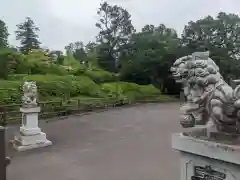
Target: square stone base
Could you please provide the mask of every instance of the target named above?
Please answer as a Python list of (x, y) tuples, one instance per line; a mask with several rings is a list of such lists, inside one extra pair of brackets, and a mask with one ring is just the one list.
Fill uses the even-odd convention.
[(28, 113), (26, 114), (31, 113), (39, 113), (41, 111), (40, 107), (21, 107), (20, 110), (20, 112), (24, 113)]
[(185, 136), (182, 134), (174, 134), (172, 137), (172, 147), (180, 152), (180, 158), (181, 176), (180, 180), (200, 180), (204, 179), (215, 180), (240, 180), (240, 146), (235, 145), (231, 145), (219, 143), (213, 141), (201, 140), (200, 139), (187, 136)]
[(40, 133), (35, 135), (25, 136), (27, 135), (22, 135), (21, 133), (15, 136), (14, 140), (13, 145), (14, 148), (19, 151), (23, 151), (33, 149), (47, 146), (52, 145), (52, 142), (46, 139), (46, 134), (42, 132)]
[(23, 135), (27, 136), (36, 135), (40, 133), (41, 133), (41, 129), (37, 127), (38, 128), (27, 128), (22, 126), (20, 127), (20, 131)]

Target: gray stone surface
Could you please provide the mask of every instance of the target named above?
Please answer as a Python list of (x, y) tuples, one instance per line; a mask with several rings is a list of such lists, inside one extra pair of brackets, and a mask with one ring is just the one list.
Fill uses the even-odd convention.
[(46, 134), (42, 132), (40, 133), (35, 135), (29, 136), (24, 136), (20, 134), (16, 136), (15, 137), (13, 144), (13, 148), (14, 148), (18, 151), (24, 151), (33, 149), (40, 148), (52, 145), (52, 142), (46, 139)]
[[(8, 154), (13, 156), (12, 162), (8, 167), (8, 180), (106, 180), (179, 180), (180, 173), (179, 158), (179, 153), (175, 152), (171, 148), (171, 137), (172, 133), (181, 131), (177, 120), (180, 105), (175, 103), (168, 104), (151, 104), (119, 109), (77, 117), (71, 116), (67, 119), (59, 121), (41, 125), (41, 128), (48, 134), (48, 138), (53, 142), (53, 146), (46, 147), (19, 153), (10, 149)], [(8, 129), (8, 139), (12, 139), (14, 130), (18, 130), (19, 127), (12, 127)]]
[(176, 133), (178, 134), (173, 134), (172, 139), (172, 147), (177, 150), (186, 152), (191, 153), (195, 155), (208, 157), (214, 159), (221, 161), (223, 161), (240, 165), (240, 146), (238, 145), (231, 145), (213, 141), (209, 141), (191, 137), (192, 136), (187, 136), (180, 134)]
[[(181, 152), (181, 180), (188, 180), (193, 179), (193, 177), (197, 178), (202, 178), (204, 177), (203, 173), (204, 175), (215, 177), (216, 180), (218, 175), (219, 180), (240, 180), (240, 146), (225, 144), (218, 142), (204, 140), (197, 138), (190, 137), (179, 133), (180, 134), (173, 134), (172, 139), (172, 147), (177, 150)], [(210, 168), (218, 173), (209, 171)], [(198, 168), (198, 173), (195, 172), (195, 168)], [(206, 166), (208, 169), (204, 170)], [(208, 177), (207, 179), (212, 179)]]

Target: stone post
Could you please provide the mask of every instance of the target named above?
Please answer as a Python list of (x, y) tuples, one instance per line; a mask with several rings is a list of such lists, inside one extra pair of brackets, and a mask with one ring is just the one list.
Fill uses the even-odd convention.
[(23, 86), (24, 95), (23, 96), (23, 106), (19, 109), (22, 114), (22, 123), (20, 129), (20, 133), (16, 135), (15, 134), (14, 142), (14, 146), (18, 151), (22, 151), (35, 148), (43, 147), (47, 146), (52, 145), (51, 141), (47, 140), (45, 132), (44, 134), (39, 127), (38, 122), (38, 115), (40, 112), (40, 108), (37, 104), (37, 87), (35, 83), (33, 82), (25, 82)]
[(5, 144), (5, 131), (4, 127), (0, 126), (0, 148), (1, 146), (0, 151), (0, 179), (2, 180), (6, 180), (6, 164), (5, 149), (6, 149)]

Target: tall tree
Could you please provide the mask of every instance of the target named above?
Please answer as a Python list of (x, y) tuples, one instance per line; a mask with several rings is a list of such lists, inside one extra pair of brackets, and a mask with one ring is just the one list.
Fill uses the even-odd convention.
[(93, 67), (97, 68), (99, 67), (98, 60), (98, 55), (97, 51), (98, 53), (97, 44), (95, 42), (91, 42), (91, 41), (87, 43), (85, 47), (87, 65), (89, 68)]
[(65, 46), (66, 53), (68, 54), (72, 54), (75, 59), (81, 62), (85, 62), (86, 60), (86, 55), (87, 57), (85, 50), (85, 48), (83, 42), (79, 41), (77, 41), (73, 43), (68, 44), (70, 45)]
[(0, 48), (7, 47), (8, 45), (8, 37), (9, 35), (7, 27), (4, 21), (0, 20)]
[(157, 27), (150, 25), (145, 25), (141, 32), (137, 33), (133, 35), (129, 44), (128, 54), (124, 59), (122, 65), (121, 74), (121, 78), (124, 80), (136, 82), (140, 84), (144, 84), (155, 83), (159, 84), (161, 87), (168, 76), (168, 71), (171, 64), (173, 60), (175, 60), (179, 44), (179, 40), (177, 34), (175, 30), (167, 27), (162, 24)]
[(91, 52), (96, 51), (97, 45), (95, 42), (91, 42), (91, 41), (87, 43), (85, 47), (85, 49), (86, 53), (90, 53)]
[(182, 39), (183, 47), (188, 49), (188, 53), (192, 53), (194, 51), (201, 51), (207, 49), (211, 52), (211, 56), (216, 62), (219, 65), (223, 75), (226, 79), (239, 77), (240, 75), (239, 69), (240, 65), (239, 61), (240, 53), (240, 19), (238, 15), (232, 14), (227, 14), (221, 11), (216, 18), (208, 16), (195, 22), (191, 21), (185, 27), (183, 32)]
[(16, 33), (16, 39), (21, 41), (21, 45), (20, 49), (23, 53), (28, 54), (31, 49), (39, 49), (40, 44), (41, 44), (39, 40), (38, 39), (39, 37), (37, 33), (39, 30), (38, 26), (37, 28), (33, 20), (29, 17), (28, 16), (24, 22), (17, 25), (18, 30), (14, 33)]
[(131, 36), (135, 31), (131, 21), (131, 16), (127, 10), (119, 6), (115, 5), (109, 5), (106, 1), (102, 3), (101, 3), (99, 9), (97, 13), (99, 16), (99, 22), (95, 24), (100, 30), (100, 31), (97, 37), (97, 42), (100, 43), (99, 48), (99, 65), (108, 70), (113, 71), (115, 70), (116, 64), (120, 57), (123, 49), (125, 48), (127, 43), (128, 43)]
[(66, 52), (66, 54), (72, 54), (74, 50), (74, 43), (69, 43), (68, 45), (64, 47), (64, 48)]
[(74, 58), (80, 61), (81, 62), (85, 62), (86, 60), (86, 54), (83, 42), (79, 41), (75, 42), (74, 45), (75, 49), (73, 54)]

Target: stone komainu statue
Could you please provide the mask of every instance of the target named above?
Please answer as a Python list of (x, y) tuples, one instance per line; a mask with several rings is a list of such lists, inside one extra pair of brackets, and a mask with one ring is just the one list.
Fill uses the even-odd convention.
[(23, 107), (36, 107), (37, 105), (37, 86), (35, 82), (24, 82), (22, 89), (23, 89), (23, 98), (22, 96)]
[(208, 130), (218, 132), (234, 133), (239, 132), (240, 128), (239, 124), (240, 114), (240, 86), (238, 86), (233, 90), (224, 80), (219, 72), (219, 68), (211, 58), (209, 58), (209, 52), (196, 52), (191, 55), (180, 58), (175, 61), (172, 66), (171, 69), (172, 74), (177, 83), (181, 83), (183, 85), (184, 93), (187, 99), (184, 105), (180, 108), (181, 114), (181, 125), (186, 128), (189, 127), (193, 127), (196, 125), (204, 125)]

